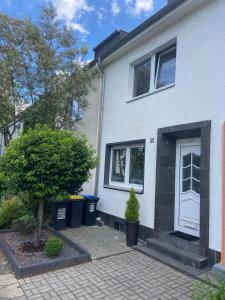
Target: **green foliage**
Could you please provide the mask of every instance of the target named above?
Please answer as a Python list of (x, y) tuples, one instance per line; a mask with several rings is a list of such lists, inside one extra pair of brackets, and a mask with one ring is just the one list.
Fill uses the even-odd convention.
[(59, 256), (63, 247), (63, 241), (56, 237), (50, 237), (46, 243), (45, 246), (45, 252), (48, 257), (54, 257)]
[(206, 283), (199, 282), (195, 285), (192, 297), (193, 300), (224, 300), (225, 298), (225, 282), (222, 278), (218, 277), (217, 280), (217, 287), (213, 286), (209, 281)]
[(138, 221), (139, 219), (139, 203), (134, 190), (133, 187), (130, 192), (130, 197), (128, 201), (127, 202), (125, 214), (125, 217), (127, 221)]
[(8, 200), (4, 200), (1, 204), (0, 209), (0, 228), (7, 228), (11, 227), (13, 221), (24, 215), (25, 211), (25, 207), (23, 203), (19, 197), (15, 196), (14, 197)]
[(12, 222), (12, 228), (19, 232), (23, 234), (29, 234), (34, 232), (36, 225), (36, 220), (33, 215), (27, 214), (17, 219)]
[(35, 201), (35, 199), (42, 199), (46, 200), (52, 197), (63, 196), (78, 193), (81, 189), (82, 184), (87, 181), (90, 175), (90, 170), (96, 166), (97, 162), (93, 148), (88, 146), (86, 138), (77, 133), (68, 132), (63, 130), (57, 131), (52, 130), (45, 126), (41, 127), (39, 126), (34, 129), (30, 129), (24, 134), (11, 142), (5, 154), (0, 159), (0, 169), (6, 179), (8, 188), (16, 193), (21, 192), (28, 192), (31, 196), (31, 201)]
[[(0, 130), (5, 136), (4, 142), (8, 145), (8, 141), (12, 139), (13, 134), (15, 133), (18, 116), (23, 119), (25, 128), (33, 127), (37, 124), (48, 124), (49, 127), (55, 129), (61, 128), (70, 129), (74, 128), (77, 120), (72, 117), (71, 112), (71, 105), (75, 99), (81, 108), (85, 109), (87, 105), (86, 96), (91, 88), (91, 82), (94, 76), (93, 71), (85, 66), (85, 58), (87, 54), (87, 46), (77, 38), (76, 33), (71, 26), (63, 26), (58, 22), (55, 9), (50, 5), (43, 8), (41, 15), (35, 23), (30, 19), (16, 19), (0, 13), (0, 126)], [(21, 113), (28, 105), (32, 105), (32, 108), (27, 110), (25, 114)], [(12, 126), (9, 131), (8, 125), (11, 121)]]

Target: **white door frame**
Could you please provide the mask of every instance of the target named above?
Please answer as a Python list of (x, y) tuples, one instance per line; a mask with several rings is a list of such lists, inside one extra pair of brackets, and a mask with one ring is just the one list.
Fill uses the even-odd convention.
[[(176, 231), (180, 231), (184, 233), (192, 235), (198, 237), (200, 236), (200, 226), (199, 224), (198, 229), (194, 229), (187, 226), (182, 226), (179, 224), (180, 210), (180, 196), (181, 178), (180, 174), (181, 162), (181, 148), (185, 146), (191, 147), (192, 146), (201, 146), (201, 142), (200, 138), (194, 138), (190, 139), (179, 139), (177, 140), (176, 149), (176, 158), (175, 179), (175, 201), (174, 222), (174, 230)], [(199, 206), (199, 223), (200, 221), (200, 204)], [(200, 200), (200, 194), (199, 196), (199, 202)], [(201, 147), (200, 150), (201, 152)]]

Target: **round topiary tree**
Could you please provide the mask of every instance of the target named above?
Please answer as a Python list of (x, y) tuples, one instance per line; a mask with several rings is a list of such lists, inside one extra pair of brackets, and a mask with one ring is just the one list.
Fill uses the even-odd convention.
[(39, 126), (33, 129), (30, 129), (24, 134), (11, 142), (6, 152), (0, 159), (0, 171), (7, 183), (8, 188), (12, 191), (16, 192), (29, 192), (34, 206), (38, 203), (37, 222), (34, 237), (34, 245), (39, 246), (41, 230), (43, 223), (43, 211), (44, 203), (53, 197), (62, 198), (80, 191), (83, 183), (88, 180), (90, 174), (90, 170), (94, 168), (97, 164), (97, 160), (94, 149), (87, 144), (86, 138), (78, 133), (70, 132), (62, 130), (56, 131), (52, 130), (45, 126), (41, 127)]

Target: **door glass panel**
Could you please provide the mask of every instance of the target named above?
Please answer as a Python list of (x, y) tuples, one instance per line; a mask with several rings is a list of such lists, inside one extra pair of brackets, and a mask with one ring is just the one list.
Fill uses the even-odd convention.
[(194, 166), (192, 166), (192, 177), (195, 179), (200, 180), (200, 169)]
[(112, 165), (112, 171), (111, 180), (117, 182), (124, 182), (125, 174), (126, 153), (126, 149), (115, 149), (113, 150)]
[(198, 166), (196, 167), (200, 167), (200, 156), (193, 153), (193, 165)]
[(189, 154), (183, 156), (182, 176), (182, 185), (183, 183), (182, 191), (185, 192), (190, 191), (188, 190), (193, 191), (199, 194), (200, 192), (200, 155), (198, 155), (194, 153), (187, 153)]
[(191, 154), (191, 153), (184, 156), (183, 157), (183, 167), (187, 167), (187, 166), (191, 165)]
[(192, 190), (199, 194), (200, 194), (200, 182), (193, 179), (192, 180)]
[(185, 192), (189, 191), (191, 188), (191, 179), (187, 179), (189, 180), (183, 180), (183, 187), (182, 191)]
[(191, 177), (191, 166), (184, 168), (183, 169), (183, 179), (187, 179)]

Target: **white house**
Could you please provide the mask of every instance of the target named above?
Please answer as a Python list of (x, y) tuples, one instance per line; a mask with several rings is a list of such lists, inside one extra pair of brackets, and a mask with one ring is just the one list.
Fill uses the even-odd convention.
[(102, 117), (100, 153), (100, 162), (97, 193), (100, 198), (98, 207), (100, 215), (105, 223), (115, 228), (123, 230), (125, 205), (132, 185), (136, 189), (140, 203), (140, 238), (144, 240), (148, 239), (148, 245), (153, 249), (169, 255), (198, 268), (205, 267), (208, 259), (212, 265), (219, 259), (221, 249), (222, 191), (222, 131), (225, 118), (225, 36), (225, 0), (172, 0), (163, 8), (131, 32), (117, 31), (95, 48), (95, 62), (102, 75), (99, 95), (102, 95)]

